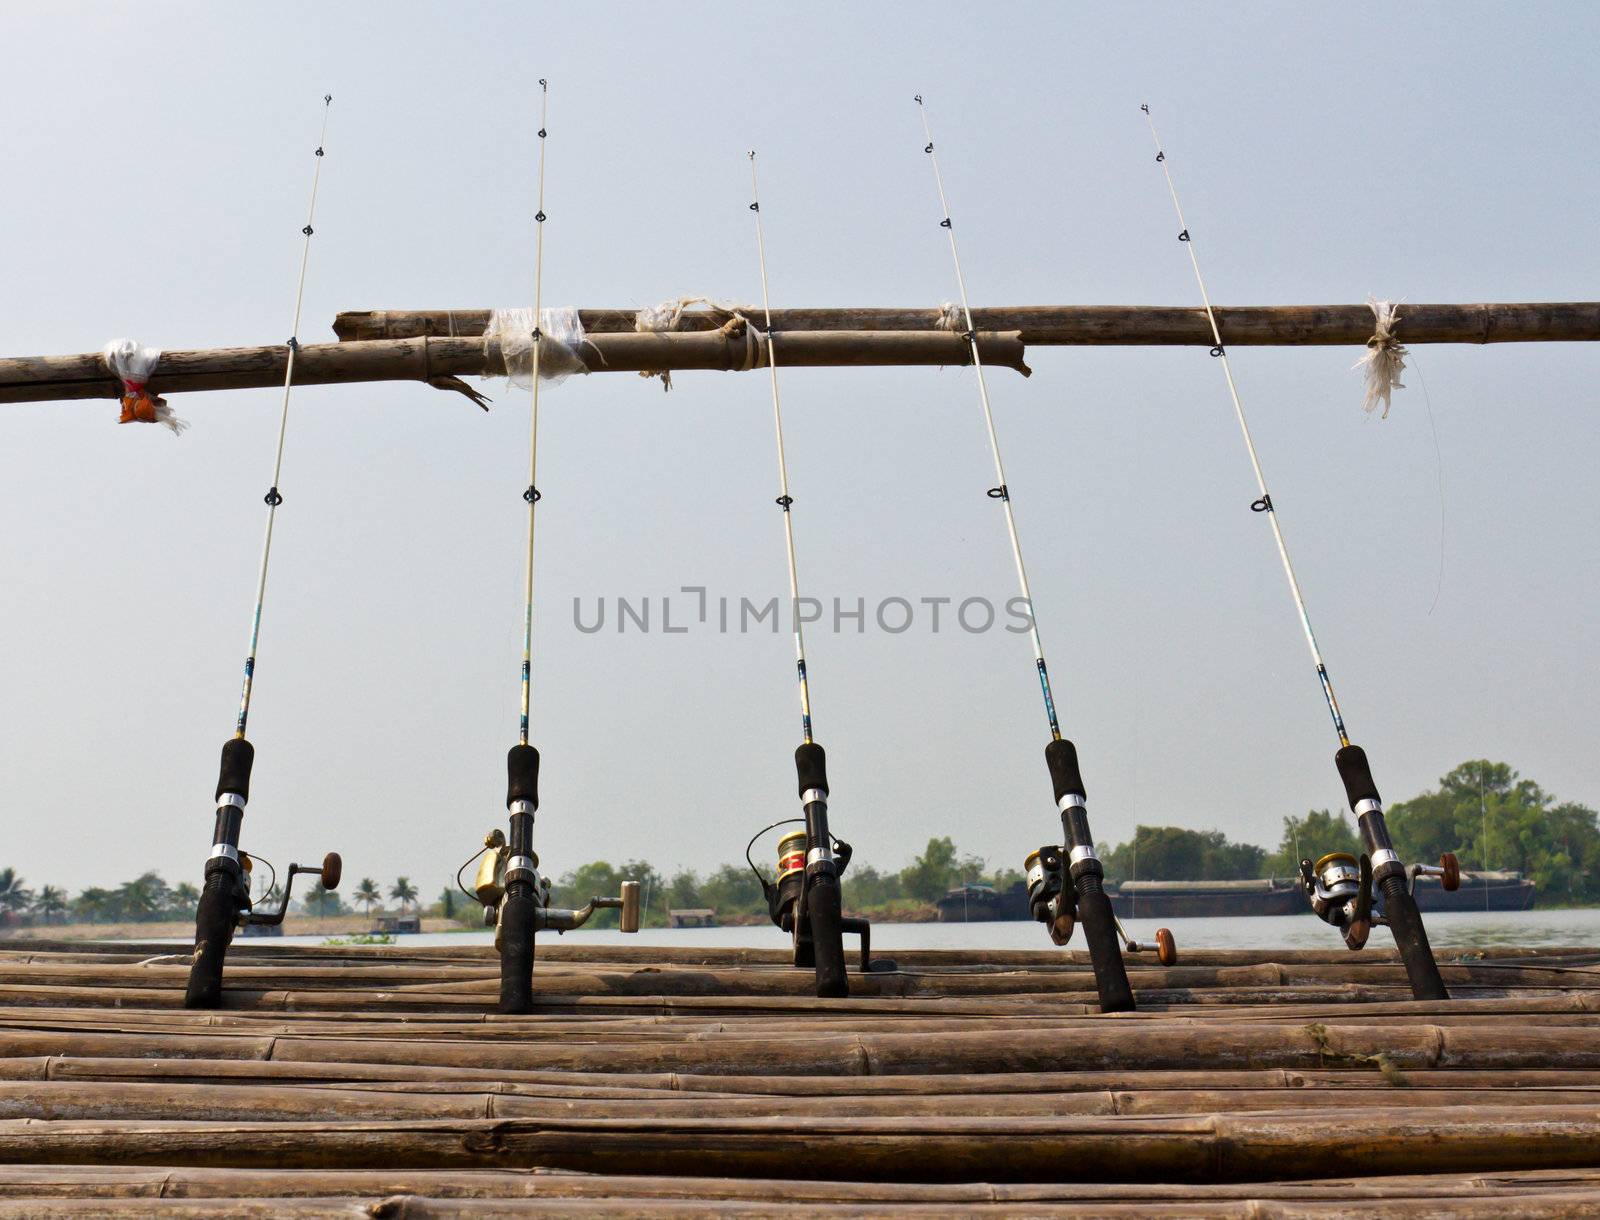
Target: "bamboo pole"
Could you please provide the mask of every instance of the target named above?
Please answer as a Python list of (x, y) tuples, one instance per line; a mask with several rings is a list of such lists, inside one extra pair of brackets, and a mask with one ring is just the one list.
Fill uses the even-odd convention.
[[(296, 385), (391, 381), (419, 381), (479, 398), (459, 377), (503, 375), (504, 365), (496, 344), (479, 338), (420, 338), (301, 346), (295, 359)], [(665, 334), (607, 333), (585, 340), (578, 353), (589, 372), (651, 372), (665, 370), (741, 371), (766, 366), (766, 348), (740, 333), (717, 332)], [(960, 336), (944, 332), (811, 332), (785, 335), (777, 345), (781, 360), (794, 367), (951, 366), (970, 363), (971, 351)], [(282, 385), (289, 349), (276, 345), (164, 352), (148, 386), (154, 394)], [(0, 403), (119, 397), (123, 390), (98, 353), (0, 359)], [(982, 360), (1027, 374), (1023, 345), (1017, 334), (983, 333), (978, 340)]]
[[(1027, 345), (1210, 345), (1214, 342), (1204, 309), (1190, 307), (1077, 305), (974, 308), (974, 323), (984, 331), (1017, 331)], [(1401, 304), (1395, 336), (1402, 343), (1481, 343), (1600, 340), (1600, 302), (1526, 302), (1522, 303)], [(1225, 343), (1232, 345), (1364, 345), (1374, 332), (1374, 314), (1367, 305), (1217, 306), (1218, 323)], [(341, 341), (411, 338), (426, 335), (482, 335), (490, 315), (487, 309), (462, 310), (385, 310), (340, 312), (332, 328)], [(940, 310), (924, 308), (814, 308), (773, 310), (773, 331), (928, 331), (938, 327)], [(632, 310), (592, 309), (578, 311), (586, 333), (593, 335), (634, 331), (637, 312)], [(725, 310), (686, 310), (681, 325), (686, 332), (716, 329), (730, 316)]]

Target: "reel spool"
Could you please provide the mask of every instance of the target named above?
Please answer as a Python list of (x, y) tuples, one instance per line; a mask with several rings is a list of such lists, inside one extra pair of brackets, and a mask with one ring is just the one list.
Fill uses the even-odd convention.
[(1315, 914), (1325, 922), (1342, 930), (1347, 948), (1358, 951), (1366, 944), (1375, 921), (1372, 912), (1372, 868), (1370, 858), (1364, 854), (1359, 857), (1347, 852), (1326, 853), (1314, 862), (1302, 859), (1300, 868), (1303, 889)]
[(1029, 853), (1024, 862), (1030, 915), (1037, 921), (1045, 924), (1052, 941), (1056, 946), (1065, 946), (1071, 940), (1076, 924), (1075, 894), (1064, 883), (1061, 848), (1047, 845)]
[(791, 919), (803, 889), (806, 864), (808, 836), (804, 828), (784, 835), (777, 842), (778, 871), (773, 893), (769, 897), (769, 911), (775, 924), (782, 928), (786, 919)]

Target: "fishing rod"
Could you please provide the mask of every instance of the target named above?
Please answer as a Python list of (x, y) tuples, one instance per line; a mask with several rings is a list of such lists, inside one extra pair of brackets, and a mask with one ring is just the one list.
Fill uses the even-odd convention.
[[(1209, 354), (1219, 361), (1260, 495), (1249, 507), (1268, 521), (1339, 744), (1334, 761), (1367, 849), (1358, 859), (1348, 853), (1329, 853), (1316, 861), (1300, 860), (1301, 885), (1317, 915), (1342, 931), (1348, 948), (1359, 949), (1365, 944), (1373, 924), (1386, 924), (1394, 935), (1416, 999), (1448, 999), (1412, 890), (1417, 875), (1438, 875), (1447, 890), (1459, 886), (1459, 868), (1453, 855), (1446, 852), (1439, 867), (1403, 864), (1387, 831), (1381, 800), (1364, 749), (1352, 744), (1288, 549), (1275, 502), (1269, 490), (1197, 256), (1196, 245), (1183, 214), (1170, 165), (1147, 103), (1142, 107), (1179, 224), (1178, 239), (1187, 250), (1214, 341)], [(1382, 892), (1383, 914), (1374, 914), (1374, 885)]]
[(337, 853), (327, 853), (320, 868), (308, 868), (291, 863), (278, 911), (253, 911), (250, 895), (251, 857), (238, 848), (254, 758), (254, 748), (246, 734), (257, 657), (276, 512), (284, 501), (280, 488), (304, 292), (332, 96), (325, 96), (306, 223), (301, 230), (303, 242), (287, 356), (271, 485), (264, 498), (267, 515), (239, 707), (233, 735), (222, 748), (212, 849), (205, 865), (203, 890), (197, 907), (195, 948), (185, 996), (186, 1008), (214, 1008), (221, 1003), (222, 976), (227, 949), (238, 925), (280, 925), (287, 911), (294, 876), (304, 873), (319, 876), (326, 890), (337, 888), (343, 865)]
[(482, 862), (472, 896), (485, 906), (485, 922), (495, 927), (495, 944), (501, 959), (500, 1012), (525, 1014), (533, 1008), (532, 976), (535, 954), (535, 933), (542, 928), (563, 931), (582, 925), (597, 908), (620, 908), (622, 931), (637, 932), (640, 916), (638, 882), (624, 881), (620, 898), (595, 898), (581, 912), (550, 907), (550, 880), (539, 873), (539, 859), (532, 845), (534, 816), (538, 806), (539, 751), (530, 744), (531, 668), (533, 645), (536, 510), (542, 495), (537, 486), (541, 351), (543, 346), (542, 282), (549, 82), (541, 77), (537, 200), (534, 305), (531, 323), (531, 387), (528, 484), (522, 496), (526, 506), (526, 519), (519, 739), (507, 754), (509, 841), (496, 829), (485, 840)]
[[(814, 740), (803, 626), (798, 610), (800, 594), (790, 486), (788, 475), (755, 150), (748, 153), (752, 184), (752, 202), (761, 278), (766, 355), (769, 370), (779, 483), (778, 505), (782, 512), (789, 580), (803, 741), (794, 754), (803, 818), (804, 829), (783, 836), (778, 843), (779, 869), (776, 882), (770, 882), (751, 864), (763, 888), (773, 923), (793, 936), (795, 966), (814, 965), (818, 997), (843, 997), (849, 993), (842, 934), (847, 931), (861, 935), (861, 971), (871, 970), (868, 921), (843, 917), (840, 881), (851, 857), (851, 846), (831, 835), (828, 820), (828, 786), (824, 748)], [(785, 821), (759, 831), (746, 848), (746, 860), (755, 839)]]
[[(1144, 948), (1129, 940), (1119, 947), (1120, 928), (1103, 885), (1104, 872), (1088, 822), (1086, 791), (1075, 746), (1062, 735), (1003, 462), (952, 219), (924, 99), (919, 93), (916, 98), (942, 214), (939, 226), (947, 232), (965, 329), (962, 335), (969, 347), (997, 482), (986, 494), (1001, 504), (1021, 595), (1028, 609), (1030, 639), (1051, 739), (1044, 750), (1067, 845), (1047, 846), (1029, 854), (1025, 863), (1031, 914), (1048, 926), (1053, 942), (1066, 945), (1077, 922), (1082, 922), (1096, 979), (1102, 1011), (1127, 1011), (1136, 1007), (1121, 950), (1140, 951)], [(1176, 960), (1171, 935), (1163, 929), (1158, 939), (1162, 961)]]

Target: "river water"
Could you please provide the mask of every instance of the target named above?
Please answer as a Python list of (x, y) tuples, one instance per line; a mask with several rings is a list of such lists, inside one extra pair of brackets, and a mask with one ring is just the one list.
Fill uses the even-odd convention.
[[(1600, 908), (1493, 912), (1440, 912), (1424, 915), (1431, 942), (1438, 947), (1547, 947), (1600, 946)], [(1151, 939), (1158, 925), (1170, 928), (1181, 952), (1182, 948), (1337, 949), (1343, 944), (1337, 931), (1309, 915), (1124, 920), (1124, 928), (1137, 940)], [(873, 953), (920, 949), (1051, 949), (1043, 927), (1030, 922), (948, 923), (874, 924), (872, 931)], [(628, 936), (614, 930), (579, 930), (565, 934), (565, 943), (612, 944), (671, 947), (784, 948), (788, 937), (770, 925), (699, 929), (646, 929)], [(406, 946), (489, 944), (492, 938), (488, 931), (397, 936), (394, 943)], [(282, 937), (263, 944), (322, 944), (321, 937)], [(1388, 939), (1383, 929), (1376, 929), (1370, 944), (1383, 947)], [(1070, 947), (1084, 947), (1080, 933)]]

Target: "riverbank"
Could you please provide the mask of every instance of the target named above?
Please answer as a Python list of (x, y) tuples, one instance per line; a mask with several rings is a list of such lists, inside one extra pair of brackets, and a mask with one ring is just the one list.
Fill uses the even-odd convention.
[[(58, 941), (103, 941), (114, 940), (135, 941), (168, 940), (192, 937), (195, 929), (194, 920), (19, 926), (0, 930), (0, 944), (24, 938)], [(287, 917), (282, 926), (284, 935), (292, 937), (343, 937), (367, 934), (373, 929), (374, 920), (362, 914), (329, 917)], [(421, 922), (421, 932), (431, 934), (470, 931), (455, 920), (424, 917)]]

